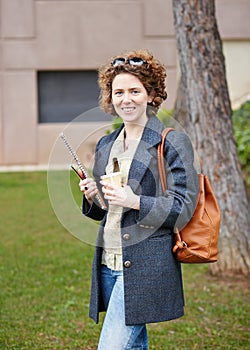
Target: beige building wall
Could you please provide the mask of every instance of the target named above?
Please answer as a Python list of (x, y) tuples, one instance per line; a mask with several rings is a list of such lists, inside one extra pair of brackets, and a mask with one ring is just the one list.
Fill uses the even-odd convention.
[[(38, 113), (37, 70), (73, 70), (96, 69), (110, 57), (126, 50), (140, 47), (150, 49), (167, 66), (168, 74), (167, 81), (169, 97), (165, 107), (172, 108), (176, 97), (177, 79), (177, 61), (171, 0), (46, 0), (0, 0), (0, 165), (37, 164), (47, 164), (54, 145), (61, 131), (69, 126), (62, 124), (38, 124)], [(223, 40), (230, 94), (233, 103), (250, 92), (249, 69), (248, 59), (250, 49), (249, 0), (216, 0), (219, 26)], [(77, 131), (85, 140), (82, 160), (90, 160), (96, 140), (107, 129), (103, 123), (86, 123), (77, 126)], [(58, 162), (63, 162), (59, 155)]]
[(239, 108), (241, 104), (247, 100), (250, 100), (250, 63), (250, 41), (239, 41), (232, 40), (228, 41), (224, 41), (223, 48), (224, 54), (226, 58), (227, 78), (231, 102), (232, 102), (232, 108)]
[(250, 0), (241, 0), (237, 1), (229, 0), (216, 0), (216, 10), (220, 34), (223, 40), (223, 47), (226, 63), (227, 78), (232, 107), (237, 109), (240, 105), (240, 104), (250, 98), (250, 67), (249, 63), (250, 53), (250, 26), (249, 22), (250, 14)]

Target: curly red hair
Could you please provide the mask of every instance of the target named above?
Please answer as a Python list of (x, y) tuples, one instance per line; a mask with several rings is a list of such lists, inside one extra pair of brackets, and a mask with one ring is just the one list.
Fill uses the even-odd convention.
[[(152, 94), (154, 97), (152, 101), (148, 105), (158, 110), (163, 101), (167, 98), (166, 83), (166, 71), (164, 66), (147, 50), (135, 50), (124, 53), (122, 56), (118, 56), (111, 58), (109, 63), (99, 68), (99, 77), (98, 82), (101, 90), (100, 97), (100, 105), (104, 112), (114, 115), (114, 110), (112, 104), (112, 83), (115, 76), (121, 73), (128, 73), (137, 77), (144, 86), (148, 94)], [(125, 64), (114, 67), (112, 63), (117, 57), (122, 57), (129, 59), (136, 57), (141, 59), (147, 63), (139, 66), (130, 65), (127, 60)]]

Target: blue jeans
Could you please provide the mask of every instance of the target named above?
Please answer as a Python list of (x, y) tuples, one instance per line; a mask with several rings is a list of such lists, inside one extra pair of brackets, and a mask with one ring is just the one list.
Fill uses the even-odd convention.
[(107, 310), (102, 329), (97, 350), (148, 350), (148, 345), (146, 325), (145, 324), (130, 326), (126, 326), (125, 321), (124, 300), (123, 271), (113, 271), (106, 266), (102, 265), (101, 277), (103, 298)]

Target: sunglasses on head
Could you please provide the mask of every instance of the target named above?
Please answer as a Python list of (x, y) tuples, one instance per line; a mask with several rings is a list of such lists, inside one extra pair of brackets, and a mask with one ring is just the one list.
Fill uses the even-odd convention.
[(125, 65), (127, 62), (129, 65), (136, 66), (140, 66), (147, 63), (147, 62), (143, 60), (143, 59), (139, 57), (127, 58), (119, 57), (121, 58), (116, 58), (112, 63), (113, 67), (116, 67), (120, 65)]

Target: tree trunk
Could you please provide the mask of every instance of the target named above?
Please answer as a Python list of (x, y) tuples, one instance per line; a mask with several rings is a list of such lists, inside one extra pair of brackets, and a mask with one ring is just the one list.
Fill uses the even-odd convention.
[(176, 36), (181, 70), (181, 79), (176, 104), (175, 117), (184, 127), (191, 138), (200, 158), (202, 171), (209, 176), (221, 210), (221, 228), (219, 244), (219, 257), (218, 262), (210, 265), (211, 274), (221, 275), (242, 274), (246, 275), (250, 273), (250, 230), (249, 207), (246, 191), (243, 180), (233, 133), (232, 114), (226, 79), (224, 60), (221, 41), (216, 22), (214, 0), (173, 0), (173, 6)]

